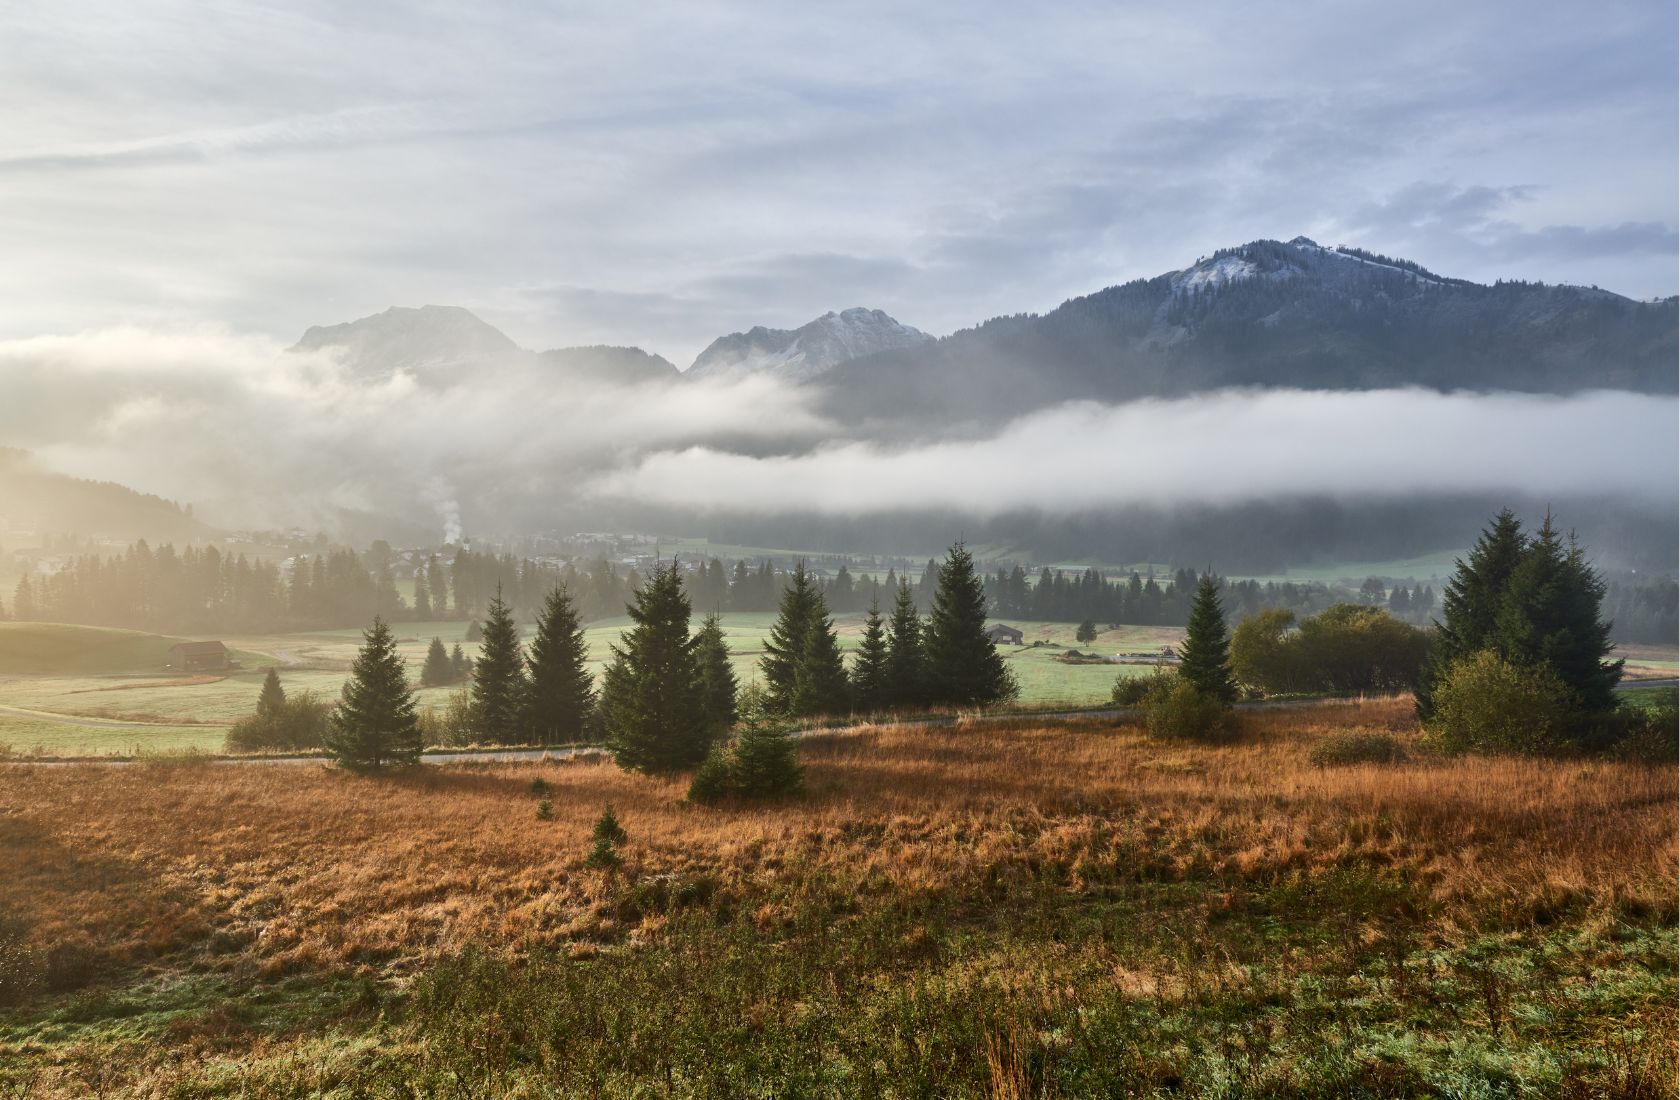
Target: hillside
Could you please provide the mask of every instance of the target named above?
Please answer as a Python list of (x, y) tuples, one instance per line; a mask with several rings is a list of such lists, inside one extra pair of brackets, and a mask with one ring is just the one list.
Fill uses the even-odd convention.
[(135, 631), (51, 623), (0, 622), (0, 675), (96, 675), (161, 671), (168, 662), (170, 647), (184, 639)]
[(1445, 391), (1460, 389), (1560, 393), (1605, 387), (1655, 393), (1675, 393), (1677, 299), (1641, 303), (1595, 288), (1515, 282), (1487, 286), (1438, 275), (1415, 264), (1297, 238), (1289, 243), (1261, 240), (1202, 259), (1191, 267), (1070, 300), (1048, 314), (998, 318), (927, 345), (888, 352), (840, 365), (819, 381), (830, 409), (843, 418), (1003, 418), (1053, 402), (1075, 399), (1115, 401), (1240, 386), (1358, 389), (1416, 386)]
[(20, 544), (39, 545), (44, 536), (73, 534), (85, 538), (187, 542), (216, 534), (213, 529), (197, 520), (180, 504), (118, 484), (78, 479), (44, 469), (25, 451), (0, 447), (0, 545), (14, 547)]

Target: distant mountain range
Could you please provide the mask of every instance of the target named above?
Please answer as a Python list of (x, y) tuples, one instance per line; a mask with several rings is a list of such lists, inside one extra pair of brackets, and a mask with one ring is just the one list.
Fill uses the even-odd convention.
[(1397, 387), (1563, 393), (1604, 387), (1654, 393), (1677, 392), (1677, 299), (1641, 303), (1597, 288), (1518, 282), (1484, 285), (1436, 274), (1414, 263), (1298, 238), (1288, 242), (1264, 240), (1217, 252), (1182, 270), (1119, 285), (1065, 303), (1048, 313), (1001, 317), (937, 340), (877, 310), (858, 308), (826, 314), (796, 329), (755, 328), (715, 339), (684, 374), (663, 358), (633, 347), (585, 347), (531, 353), (463, 308), (395, 308), (363, 320), (307, 330), (296, 349), (343, 348), (357, 373), (376, 377), (402, 369), (427, 382), (495, 367), (540, 371), (558, 380), (648, 382), (760, 373), (819, 387), (830, 414), (854, 421), (994, 421), (1067, 399), (1115, 401), (1241, 386), (1350, 389)]
[(668, 360), (635, 347), (595, 346), (561, 348), (538, 353), (521, 348), (498, 329), (461, 307), (429, 305), (417, 308), (394, 307), (376, 315), (341, 324), (311, 327), (290, 351), (341, 349), (355, 373), (366, 378), (387, 377), (401, 369), (423, 382), (439, 384), (491, 370), (539, 370), (561, 380), (596, 381), (630, 381), (673, 380), (680, 374)]
[(933, 343), (932, 336), (899, 322), (880, 310), (851, 308), (838, 313), (830, 312), (793, 331), (756, 327), (745, 333), (734, 333), (717, 339), (700, 354), (686, 373), (689, 378), (703, 378), (741, 372), (761, 372), (796, 381), (810, 380), (842, 363), (859, 358)]

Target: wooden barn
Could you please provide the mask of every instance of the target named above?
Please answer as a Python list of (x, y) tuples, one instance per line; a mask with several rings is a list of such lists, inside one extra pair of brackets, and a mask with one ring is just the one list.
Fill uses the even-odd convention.
[(996, 624), (988, 632), (988, 636), (994, 644), (1022, 645), (1024, 641), (1024, 635), (1022, 631), (1013, 627), (1002, 624)]
[(182, 672), (193, 672), (227, 670), (230, 666), (227, 648), (222, 641), (184, 642), (171, 646), (169, 650), (171, 667)]

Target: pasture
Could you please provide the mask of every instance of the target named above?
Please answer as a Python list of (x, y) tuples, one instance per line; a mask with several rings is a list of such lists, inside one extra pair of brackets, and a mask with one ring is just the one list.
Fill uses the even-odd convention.
[[(1674, 1093), (1676, 784), (1672, 769), (1627, 763), (1435, 757), (1420, 748), (1409, 699), (1248, 712), (1231, 744), (1155, 743), (1130, 724), (1098, 721), (931, 729), (884, 725), (815, 736), (801, 746), (808, 794), (773, 807), (700, 809), (683, 803), (684, 781), (622, 773), (605, 761), (429, 766), (407, 774), (363, 778), (320, 765), (0, 766), (0, 845), (13, 861), (0, 882), (0, 984), (0, 1092), (34, 1097), (247, 1095), (733, 1096), (1660, 1096)], [(1394, 738), (1404, 752), (1396, 763), (1313, 766), (1315, 747), (1350, 732)], [(629, 833), (622, 870), (586, 868), (590, 823), (610, 801)]]
[[(358, 629), (224, 637), (243, 668), (186, 677), (163, 669), (169, 646), (182, 639), (129, 631), (28, 623), (0, 623), (0, 745), (17, 754), (43, 753), (67, 756), (220, 750), (228, 726), (253, 710), (267, 666), (276, 666), (288, 691), (310, 690), (327, 699), (336, 698), (362, 636)], [(1074, 624), (1012, 623), (1050, 647), (1002, 647), (1022, 686), (1022, 707), (1089, 706), (1106, 702), (1115, 675), (1147, 672), (1139, 666), (1065, 665), (1055, 658), (1074, 644)], [(743, 686), (755, 680), (774, 613), (736, 613), (723, 616), (735, 670)], [(478, 645), (464, 640), (469, 624), (459, 621), (395, 623), (400, 649), (416, 678), (432, 636), (474, 657)], [(1105, 654), (1174, 644), (1182, 631), (1130, 627), (1104, 633), (1082, 651)], [(586, 624), (591, 669), (599, 676), (628, 620), (622, 616)], [(863, 630), (863, 614), (835, 618), (843, 650), (854, 651)], [(420, 705), (445, 706), (454, 687), (420, 689)], [(524, 622), (520, 634), (528, 641), (534, 626)]]

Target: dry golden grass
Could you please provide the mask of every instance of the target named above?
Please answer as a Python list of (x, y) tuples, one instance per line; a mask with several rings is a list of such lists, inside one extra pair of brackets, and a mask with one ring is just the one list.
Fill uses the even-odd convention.
[[(591, 824), (609, 801), (630, 833), (623, 875), (706, 874), (722, 894), (759, 899), (758, 919), (773, 925), (805, 890), (847, 883), (860, 894), (968, 891), (1058, 868), (1073, 891), (1093, 869), (1158, 879), (1202, 874), (1241, 880), (1297, 867), (1312, 872), (1354, 859), (1394, 867), (1428, 887), (1447, 921), (1492, 909), (1508, 919), (1544, 919), (1566, 908), (1612, 917), (1633, 912), (1674, 920), (1677, 784), (1671, 769), (1626, 763), (1473, 758), (1320, 769), (1307, 763), (1313, 745), (1348, 729), (1385, 730), (1415, 740), (1409, 699), (1248, 712), (1238, 741), (1220, 746), (1151, 743), (1136, 727), (1097, 722), (1055, 726), (871, 727), (810, 738), (802, 748), (810, 794), (799, 803), (764, 809), (702, 809), (683, 804), (684, 783), (622, 773), (608, 761), (430, 767), (409, 775), (364, 778), (319, 765), (0, 766), (0, 912), (20, 916), (37, 943), (85, 942), (117, 963), (184, 953), (216, 966), (254, 963), (264, 972), (416, 963), (476, 940), (513, 946), (659, 934), (659, 919), (619, 928), (601, 873), (583, 868)], [(537, 819), (538, 797), (552, 801), (553, 820)]]

